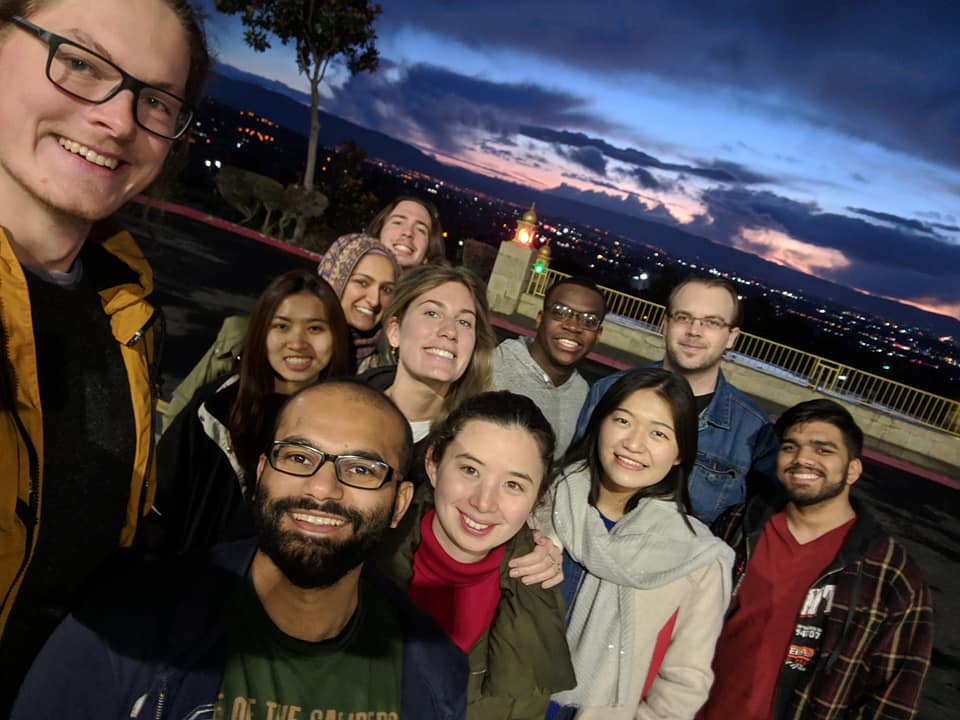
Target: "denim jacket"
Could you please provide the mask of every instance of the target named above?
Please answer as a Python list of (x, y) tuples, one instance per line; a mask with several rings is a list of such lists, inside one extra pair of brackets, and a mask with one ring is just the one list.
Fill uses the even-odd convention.
[[(746, 501), (748, 475), (762, 483), (775, 484), (777, 442), (767, 415), (749, 397), (727, 382), (720, 371), (713, 399), (699, 415), (697, 459), (688, 484), (693, 514), (708, 526), (726, 508)], [(612, 385), (630, 371), (621, 371), (601, 379), (592, 386), (578, 418), (574, 443), (583, 436), (591, 414), (598, 401)]]

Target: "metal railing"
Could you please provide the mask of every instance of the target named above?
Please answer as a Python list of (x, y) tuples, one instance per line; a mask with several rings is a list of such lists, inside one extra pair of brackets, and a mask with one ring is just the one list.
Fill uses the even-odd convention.
[[(764, 372), (814, 388), (828, 395), (947, 432), (960, 437), (960, 403), (916, 388), (741, 331), (732, 351), (735, 360)], [(666, 308), (605, 287), (599, 286), (607, 302), (608, 313), (645, 326), (647, 330), (659, 334)], [(541, 273), (531, 272), (526, 292), (540, 297), (556, 281), (570, 275), (547, 268)]]

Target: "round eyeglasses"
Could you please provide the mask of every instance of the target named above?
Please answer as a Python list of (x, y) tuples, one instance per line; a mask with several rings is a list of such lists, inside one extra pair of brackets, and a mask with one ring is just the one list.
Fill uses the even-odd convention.
[(322, 451), (300, 442), (276, 441), (270, 446), (267, 458), (270, 466), (279, 472), (300, 477), (311, 477), (328, 461), (333, 461), (336, 478), (341, 484), (358, 489), (373, 490), (380, 489), (392, 479), (394, 471), (390, 465), (382, 461), (359, 455), (336, 455)]
[(10, 22), (35, 36), (48, 45), (49, 52), (46, 67), (46, 75), (50, 82), (73, 97), (96, 104), (105, 103), (124, 90), (131, 90), (134, 96), (134, 119), (141, 128), (166, 139), (175, 140), (182, 136), (189, 127), (194, 115), (194, 109), (182, 98), (139, 80), (99, 54), (77, 43), (43, 29), (19, 16), (12, 16)]
[(597, 331), (600, 327), (602, 323), (602, 318), (594, 313), (578, 311), (562, 303), (553, 303), (549, 308), (550, 315), (555, 320), (559, 322), (566, 322), (574, 317), (578, 326), (583, 329), (589, 331)]

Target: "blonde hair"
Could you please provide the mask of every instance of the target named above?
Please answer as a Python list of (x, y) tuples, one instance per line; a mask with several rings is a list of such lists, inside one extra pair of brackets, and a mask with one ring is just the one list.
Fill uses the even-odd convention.
[(400, 326), (408, 309), (418, 297), (446, 283), (453, 282), (463, 285), (471, 295), (476, 310), (475, 345), (471, 358), (462, 376), (450, 385), (439, 414), (432, 419), (432, 427), (441, 422), (466, 399), (489, 390), (492, 380), (493, 353), (496, 343), (496, 336), (490, 323), (485, 284), (467, 267), (455, 267), (443, 264), (430, 264), (413, 268), (403, 275), (396, 285), (389, 304), (384, 313), (382, 323), (385, 333), (390, 321), (395, 319)]

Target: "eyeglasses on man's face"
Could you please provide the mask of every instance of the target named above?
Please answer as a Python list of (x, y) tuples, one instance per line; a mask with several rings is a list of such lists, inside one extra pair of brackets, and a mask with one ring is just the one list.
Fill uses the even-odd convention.
[(139, 126), (152, 133), (166, 139), (174, 140), (182, 136), (189, 127), (195, 112), (185, 100), (171, 93), (138, 80), (99, 54), (75, 42), (45, 30), (19, 16), (12, 16), (10, 22), (35, 36), (48, 45), (46, 76), (57, 87), (73, 97), (95, 104), (105, 103), (124, 90), (131, 90), (134, 96), (134, 119)]
[(562, 303), (552, 303), (549, 308), (550, 317), (559, 322), (566, 322), (572, 318), (576, 318), (576, 322), (583, 330), (594, 331), (599, 329), (602, 323), (602, 318), (598, 315), (593, 313), (578, 311)]
[(732, 324), (716, 316), (709, 316), (703, 317), (699, 316), (695, 316), (689, 313), (681, 311), (674, 311), (668, 315), (671, 322), (681, 326), (691, 326), (698, 321), (706, 328), (710, 330), (720, 330), (725, 328), (732, 327)]
[(350, 487), (367, 490), (376, 490), (381, 488), (391, 480), (394, 470), (390, 465), (382, 461), (359, 455), (334, 455), (300, 442), (276, 441), (270, 446), (267, 458), (270, 466), (280, 472), (294, 476), (311, 477), (328, 461), (334, 464), (336, 478), (342, 484)]

